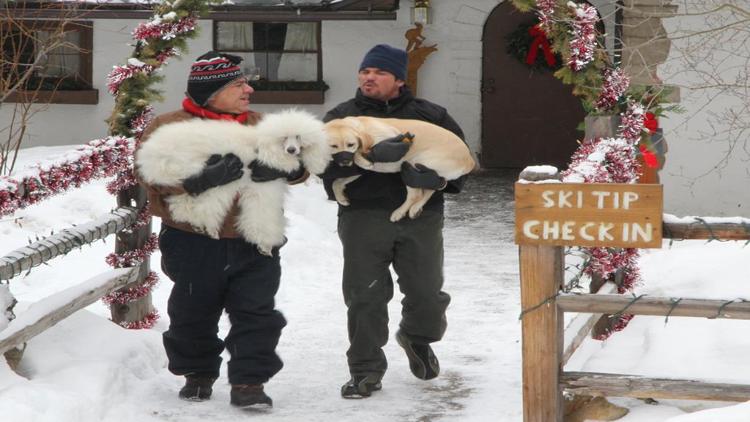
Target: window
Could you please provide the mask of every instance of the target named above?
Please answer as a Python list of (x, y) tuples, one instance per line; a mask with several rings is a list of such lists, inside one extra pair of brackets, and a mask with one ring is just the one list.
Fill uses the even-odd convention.
[[(322, 94), (328, 87), (322, 79), (320, 32), (320, 22), (249, 22), (215, 21), (214, 28), (214, 50), (230, 53), (243, 57), (242, 68), (256, 91), (253, 97), (253, 102), (280, 103), (323, 103)], [(290, 95), (283, 92), (296, 93)]]
[[(25, 78), (23, 85), (8, 101), (15, 102), (27, 101), (61, 103), (96, 104), (98, 97), (97, 91), (92, 89), (92, 67), (91, 52), (93, 34), (91, 22), (64, 22), (50, 20), (46, 21), (17, 21), (0, 25), (0, 38), (3, 47), (2, 64), (3, 75), (1, 82), (5, 90), (15, 85), (21, 78)], [(75, 92), (70, 95), (64, 94), (71, 91)]]

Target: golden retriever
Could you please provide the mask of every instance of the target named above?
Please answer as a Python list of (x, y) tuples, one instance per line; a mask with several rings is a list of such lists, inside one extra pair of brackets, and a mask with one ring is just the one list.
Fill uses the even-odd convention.
[[(374, 172), (394, 173), (400, 171), (402, 162), (407, 161), (413, 165), (421, 164), (435, 171), (446, 180), (454, 180), (472, 171), (476, 165), (468, 146), (456, 135), (448, 130), (436, 125), (418, 120), (357, 116), (332, 120), (325, 124), (325, 128), (333, 154), (341, 152), (353, 153), (353, 162), (360, 167)], [(413, 134), (412, 144), (404, 157), (397, 162), (377, 163), (369, 161), (366, 157), (374, 144), (407, 132)], [(424, 205), (433, 194), (433, 190), (414, 188), (406, 186), (407, 196), (403, 204), (393, 211), (390, 217), (391, 222), (400, 221), (408, 212), (409, 218), (416, 218), (421, 212)], [(350, 205), (344, 192), (345, 186), (360, 176), (335, 179), (332, 187), (337, 201), (344, 206)]]

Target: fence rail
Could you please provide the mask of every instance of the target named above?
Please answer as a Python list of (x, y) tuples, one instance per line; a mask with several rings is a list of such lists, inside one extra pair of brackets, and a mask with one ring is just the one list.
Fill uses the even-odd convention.
[(662, 226), (663, 237), (674, 239), (700, 239), (735, 240), (750, 240), (750, 223), (708, 222), (706, 218), (694, 217), (692, 222), (664, 222)]
[(563, 372), (560, 379), (562, 387), (571, 392), (577, 394), (596, 395), (640, 398), (704, 400), (744, 402), (750, 400), (750, 386), (746, 385), (702, 382), (702, 381), (661, 378), (650, 378), (628, 375), (579, 372)]
[[(563, 366), (590, 331), (595, 330), (601, 315), (650, 315), (750, 320), (750, 302), (742, 299), (726, 300), (619, 295), (611, 294), (605, 290), (595, 294), (603, 283), (593, 283), (588, 294), (563, 293), (563, 247), (551, 242), (523, 242), (519, 246), (522, 318), (522, 356), (523, 406), (524, 422), (563, 422), (563, 390), (582, 395), (732, 401), (750, 401), (750, 385), (726, 384), (693, 380), (642, 377), (633, 375), (578, 372), (564, 372)], [(664, 214), (661, 220), (663, 239), (695, 239), (749, 241), (750, 237), (750, 219), (725, 219), (694, 217), (679, 218)], [(564, 312), (580, 313), (565, 327)], [(533, 217), (542, 220), (550, 215), (540, 212)], [(600, 217), (596, 210), (588, 218), (595, 220)], [(516, 220), (517, 230), (526, 220)], [(560, 218), (556, 213), (551, 219)], [(566, 189), (555, 185), (558, 190)]]
[(620, 295), (567, 294), (557, 297), (557, 305), (565, 312), (576, 312), (608, 314), (627, 314), (667, 316), (736, 319), (746, 320), (750, 319), (750, 302), (729, 300), (689, 299), (680, 299), (660, 297), (650, 297), (644, 296), (636, 297)]
[(134, 224), (137, 219), (138, 209), (131, 207), (121, 207), (95, 220), (85, 224), (65, 229), (58, 233), (13, 251), (0, 258), (0, 280), (8, 280), (34, 267), (42, 264), (56, 257), (67, 253), (76, 248), (104, 238)]
[(0, 332), (0, 354), (16, 346), (23, 343), (44, 331), (75, 312), (93, 303), (104, 295), (135, 281), (139, 273), (139, 267), (115, 269), (94, 277), (78, 285), (71, 287), (35, 303), (30, 306), (26, 311), (10, 322), (6, 328)]

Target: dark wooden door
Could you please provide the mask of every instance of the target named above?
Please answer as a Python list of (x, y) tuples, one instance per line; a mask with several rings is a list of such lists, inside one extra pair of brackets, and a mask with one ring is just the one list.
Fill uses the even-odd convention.
[(482, 143), (481, 164), (483, 168), (521, 168), (529, 165), (552, 164), (564, 169), (577, 145), (577, 141), (583, 134), (575, 129), (583, 121), (585, 114), (579, 99), (572, 95), (572, 88), (555, 78), (550, 70), (534, 70), (506, 52), (506, 36), (523, 23), (535, 19), (532, 13), (520, 13), (508, 2), (503, 2), (492, 11), (486, 22), (483, 35), (482, 94)]

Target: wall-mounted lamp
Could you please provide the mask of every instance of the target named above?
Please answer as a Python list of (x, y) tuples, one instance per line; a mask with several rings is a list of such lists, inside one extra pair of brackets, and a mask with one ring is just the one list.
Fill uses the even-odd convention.
[(411, 9), (411, 23), (416, 24), (420, 24), (424, 25), (432, 23), (432, 12), (430, 6), (430, 0), (414, 0), (414, 5)]

